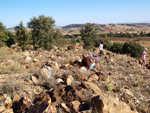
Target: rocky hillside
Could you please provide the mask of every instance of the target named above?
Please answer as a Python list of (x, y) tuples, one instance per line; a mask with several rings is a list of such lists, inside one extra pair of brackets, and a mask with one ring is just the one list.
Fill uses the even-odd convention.
[[(139, 60), (130, 57), (126, 55), (116, 54), (110, 52), (106, 50), (104, 56), (100, 57), (99, 54), (98, 48), (94, 49), (94, 51), (90, 50), (88, 51), (83, 49), (83, 44), (76, 44), (75, 50), (67, 50), (67, 47), (58, 48), (56, 47), (49, 51), (40, 49), (36, 51), (32, 50), (27, 51), (23, 52), (16, 46), (10, 48), (4, 47), (0, 48), (0, 112), (5, 113), (18, 113), (22, 112), (33, 113), (98, 113), (148, 113), (150, 112), (150, 69), (142, 69), (140, 63), (139, 65)], [(96, 66), (91, 70), (87, 70), (79, 65), (82, 59), (82, 54), (85, 54), (90, 57), (88, 53), (93, 53), (94, 55), (98, 55), (98, 58), (91, 58), (92, 62), (96, 62)]]

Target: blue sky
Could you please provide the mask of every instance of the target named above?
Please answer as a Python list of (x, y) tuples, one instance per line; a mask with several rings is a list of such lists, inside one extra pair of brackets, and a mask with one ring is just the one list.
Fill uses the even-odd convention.
[(6, 27), (7, 28), (13, 27), (17, 25), (23, 20), (24, 26), (27, 26), (27, 22), (29, 22), (31, 18), (36, 17), (43, 14), (43, 15), (51, 17), (56, 21), (55, 25), (58, 26), (64, 26), (70, 24), (83, 24), (88, 22), (101, 24), (118, 23), (131, 23), (146, 22), (150, 22), (150, 0), (0, 0), (0, 22), (2, 22)]

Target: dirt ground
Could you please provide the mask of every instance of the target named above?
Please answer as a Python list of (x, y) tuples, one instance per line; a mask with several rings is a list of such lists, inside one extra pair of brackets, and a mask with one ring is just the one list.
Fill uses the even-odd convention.
[(124, 38), (120, 37), (122, 38), (116, 37), (118, 38), (102, 38), (100, 39), (108, 40), (113, 43), (116, 42), (124, 43), (128, 41), (135, 41), (145, 48), (147, 48), (148, 49), (146, 57), (147, 63), (150, 62), (149, 59), (150, 61), (150, 37), (143, 37), (129, 38)]

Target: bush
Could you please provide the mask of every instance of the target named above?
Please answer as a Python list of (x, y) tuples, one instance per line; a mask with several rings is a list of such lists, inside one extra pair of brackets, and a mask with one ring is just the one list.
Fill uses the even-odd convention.
[(127, 42), (123, 45), (122, 52), (125, 54), (131, 54), (131, 57), (140, 58), (142, 53), (143, 47), (139, 44), (134, 41), (129, 41), (131, 42)]
[(112, 46), (112, 43), (109, 41), (108, 40), (104, 40), (103, 42), (104, 46), (105, 49), (110, 50)]
[(110, 49), (112, 52), (121, 53), (122, 53), (122, 49), (123, 45), (122, 43), (113, 43), (113, 44)]
[(104, 86), (106, 90), (106, 91), (110, 91), (110, 85), (109, 87), (106, 83)]

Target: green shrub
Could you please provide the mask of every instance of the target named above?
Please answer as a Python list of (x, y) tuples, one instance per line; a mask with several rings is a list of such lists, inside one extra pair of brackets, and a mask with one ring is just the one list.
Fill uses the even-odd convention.
[(129, 41), (131, 42), (127, 42), (123, 45), (122, 52), (122, 53), (127, 54), (131, 54), (131, 58), (132, 57), (140, 58), (142, 53), (143, 47), (139, 44), (134, 41)]
[(111, 46), (112, 48), (112, 43), (110, 41), (106, 40), (103, 41), (104, 47), (105, 49), (110, 50)]
[(105, 84), (104, 86), (107, 91), (110, 91), (110, 86), (109, 86)]
[(135, 88), (136, 87), (140, 87), (141, 86), (140, 82), (136, 82), (138, 83), (134, 83)]
[(112, 52), (121, 53), (122, 53), (122, 49), (123, 45), (122, 43), (113, 43), (113, 44), (110, 49)]

